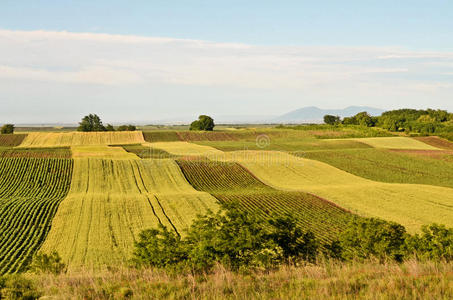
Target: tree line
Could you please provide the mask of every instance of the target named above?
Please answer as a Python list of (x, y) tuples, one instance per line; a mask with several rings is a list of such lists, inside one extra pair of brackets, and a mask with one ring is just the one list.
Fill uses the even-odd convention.
[[(111, 131), (115, 131), (114, 125), (108, 124), (104, 127), (103, 123), (98, 115), (94, 114), (90, 114), (82, 118), (82, 120), (79, 124), (78, 131), (87, 132)], [(137, 129), (135, 125), (121, 125), (115, 130), (118, 131), (136, 131), (136, 128)]]
[(372, 116), (365, 112), (361, 112), (353, 116), (341, 119), (339, 116), (327, 115), (324, 116), (324, 123), (331, 125), (338, 125), (342, 124), (347, 125), (357, 125), (369, 127), (379, 127), (394, 132), (402, 132), (424, 134), (423, 135), (453, 132), (453, 114), (445, 110), (437, 110), (429, 109), (425, 110), (407, 109), (400, 109), (384, 112), (380, 117)]

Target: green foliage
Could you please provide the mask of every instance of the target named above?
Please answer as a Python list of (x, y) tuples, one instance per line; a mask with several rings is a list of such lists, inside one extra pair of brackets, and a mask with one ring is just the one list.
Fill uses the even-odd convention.
[(183, 265), (195, 271), (209, 271), (217, 262), (230, 269), (236, 271), (249, 268), (261, 268), (268, 269), (286, 261), (294, 261), (302, 259), (315, 260), (318, 246), (313, 234), (309, 232), (305, 233), (296, 227), (295, 219), (289, 216), (273, 218), (268, 221), (264, 220), (254, 213), (248, 212), (242, 209), (236, 204), (225, 205), (217, 213), (209, 212), (203, 216), (198, 216), (188, 230), (186, 236), (183, 240), (176, 234), (161, 225), (158, 229), (146, 230), (140, 234), (140, 239), (135, 245), (134, 260), (137, 265), (162, 268)]
[(329, 115), (325, 115), (323, 119), (324, 119), (324, 123), (330, 125), (335, 125), (340, 123), (340, 118), (339, 116)]
[(36, 254), (30, 266), (30, 270), (35, 273), (48, 273), (56, 275), (63, 273), (66, 269), (66, 265), (63, 263), (61, 258), (58, 253), (55, 251), (49, 254), (41, 253)]
[(86, 116), (85, 116), (79, 124), (78, 131), (86, 132), (101, 131), (106, 131), (106, 129), (102, 123), (102, 122), (99, 116), (95, 114), (90, 114)]
[(215, 127), (214, 120), (210, 117), (206, 115), (200, 115), (198, 119), (190, 124), (190, 130), (201, 131), (212, 131), (214, 128)]
[(136, 131), (136, 126), (132, 125), (122, 125), (120, 126), (119, 126), (117, 130), (120, 131)]
[(4, 278), (0, 278), (0, 299), (21, 300), (30, 300), (39, 299), (42, 295), (38, 291), (36, 286), (32, 280), (27, 279), (20, 275), (12, 275)]
[(365, 259), (374, 257), (381, 260), (392, 259), (399, 261), (403, 259), (402, 246), (404, 245), (407, 234), (405, 229), (402, 225), (395, 223), (372, 218), (368, 219), (358, 218), (353, 220), (345, 231), (341, 234), (339, 239), (341, 247), (344, 249), (343, 256), (346, 259), (356, 259), (358, 258)]
[(105, 126), (106, 131), (115, 131), (114, 127), (112, 126), (114, 125), (108, 124), (107, 124), (106, 128)]
[(411, 236), (406, 240), (406, 250), (408, 254), (416, 254), (417, 258), (436, 260), (440, 260), (453, 261), (453, 228), (446, 228), (444, 225), (432, 224), (431, 225), (422, 227), (422, 233)]
[(12, 124), (5, 124), (1, 127), (0, 132), (2, 134), (13, 134), (14, 132), (15, 126)]

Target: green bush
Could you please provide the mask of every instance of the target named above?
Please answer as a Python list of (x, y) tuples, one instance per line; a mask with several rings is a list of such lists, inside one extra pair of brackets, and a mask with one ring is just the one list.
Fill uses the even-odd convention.
[(424, 259), (453, 261), (453, 228), (446, 228), (444, 225), (432, 224), (431, 225), (422, 227), (422, 233), (408, 237), (406, 241), (406, 251), (408, 255), (415, 254), (419, 258)]
[(62, 261), (62, 260), (58, 253), (54, 251), (51, 254), (39, 253), (35, 255), (30, 266), (30, 270), (35, 273), (49, 273), (57, 275), (66, 271), (66, 265)]
[(119, 126), (117, 130), (120, 131), (136, 131), (136, 126), (132, 125), (122, 125), (120, 126)]
[(267, 221), (263, 220), (254, 213), (243, 210), (236, 204), (224, 205), (217, 213), (209, 212), (203, 216), (198, 216), (188, 230), (185, 238), (181, 239), (174, 233), (163, 226), (157, 229), (147, 230), (140, 234), (139, 241), (135, 244), (134, 261), (138, 266), (151, 266), (160, 268), (175, 267), (185, 267), (198, 272), (209, 271), (215, 264), (219, 263), (232, 270), (236, 271), (251, 268), (269, 269), (284, 262), (292, 262), (303, 259), (308, 260), (314, 260), (316, 256), (318, 245), (312, 233), (303, 231), (296, 226), (295, 218), (288, 216), (282, 216), (274, 217)]
[(376, 258), (380, 260), (391, 259), (401, 261), (405, 257), (402, 249), (406, 238), (408, 236), (405, 229), (402, 225), (395, 223), (372, 218), (368, 219), (362, 218), (356, 218), (351, 222), (346, 230), (341, 234), (339, 239), (341, 248), (343, 249), (342, 255), (344, 259), (350, 260), (355, 259), (361, 259)]
[(10, 275), (0, 279), (0, 299), (23, 300), (31, 300), (38, 299), (43, 295), (39, 292), (37, 288), (31, 280), (27, 279), (20, 275)]
[(90, 114), (86, 116), (85, 116), (79, 124), (78, 131), (86, 132), (101, 131), (106, 131), (106, 129), (102, 123), (102, 122), (99, 116), (95, 114)]

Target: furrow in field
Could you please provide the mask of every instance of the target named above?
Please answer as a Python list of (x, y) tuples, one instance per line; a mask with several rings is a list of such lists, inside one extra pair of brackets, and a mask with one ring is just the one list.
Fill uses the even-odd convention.
[(67, 195), (70, 184), (73, 162), (69, 159), (45, 159), (23, 158), (0, 158), (0, 274), (22, 271), (29, 263), (34, 253), (38, 250), (50, 229), (50, 224), (62, 199)]
[(301, 158), (283, 152), (249, 151), (242, 151), (223, 156), (226, 161), (233, 160), (240, 163), (265, 183), (276, 188), (291, 191), (305, 191), (333, 202), (362, 216), (376, 217), (394, 221), (404, 225), (409, 231), (414, 232), (419, 230), (421, 225), (437, 222), (453, 227), (453, 189), (428, 185), (385, 183), (373, 181), (356, 176), (319, 161)]
[[(209, 203), (208, 207), (216, 207), (216, 200), (208, 194), (194, 190), (186, 180), (174, 160), (113, 160), (90, 158), (75, 159), (73, 182), (69, 194), (61, 204), (53, 222), (51, 230), (42, 248), (42, 252), (58, 251), (71, 270), (84, 266), (98, 269), (110, 265), (125, 263), (131, 257), (135, 241), (142, 230), (156, 227), (160, 222), (167, 226), (174, 227), (179, 232), (183, 232), (185, 227), (190, 224), (187, 219), (176, 216), (193, 216), (196, 210), (185, 203), (190, 201), (194, 207), (202, 207), (202, 203)], [(196, 212), (205, 212), (204, 208)]]

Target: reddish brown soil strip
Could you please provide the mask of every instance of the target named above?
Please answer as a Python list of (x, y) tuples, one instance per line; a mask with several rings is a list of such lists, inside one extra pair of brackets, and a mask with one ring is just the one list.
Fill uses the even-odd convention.
[(436, 136), (429, 136), (427, 137), (415, 137), (414, 139), (418, 140), (425, 143), (435, 147), (447, 150), (453, 150), (453, 143), (449, 141)]

